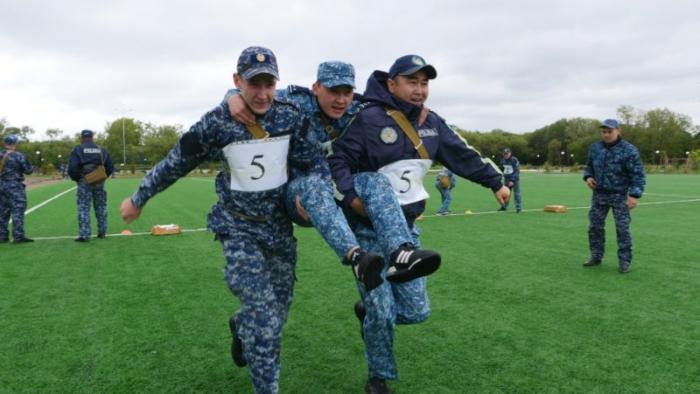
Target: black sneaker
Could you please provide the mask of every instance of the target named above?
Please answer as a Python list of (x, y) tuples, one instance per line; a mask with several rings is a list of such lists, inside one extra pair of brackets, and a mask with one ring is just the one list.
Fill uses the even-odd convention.
[(378, 255), (357, 248), (352, 254), (349, 260), (346, 259), (345, 263), (351, 265), (352, 270), (355, 277), (358, 281), (362, 282), (367, 292), (370, 291), (384, 283), (381, 274), (384, 267), (384, 261), (382, 257)]
[(601, 264), (601, 259), (591, 257), (585, 262), (583, 264), (584, 267), (590, 267), (597, 266)]
[(0, 238), (0, 243), (8, 243), (9, 241), (9, 239), (7, 238), (2, 238), (1, 240)]
[(106, 237), (107, 236), (103, 233), (99, 233), (97, 236), (97, 238), (101, 239), (105, 239)]
[(89, 242), (89, 238), (79, 237), (74, 240), (76, 242), (86, 243), (84, 242)]
[(507, 208), (502, 206), (499, 210), (498, 208), (498, 211), (507, 211)]
[(621, 274), (629, 273), (631, 270), (631, 263), (629, 262), (621, 261), (623, 262), (619, 262), (619, 267), (618, 269)]
[(234, 364), (239, 367), (244, 367), (248, 364), (243, 354), (243, 344), (238, 335), (237, 334), (234, 317), (232, 316), (229, 320), (229, 327), (232, 335), (231, 354)]
[(15, 239), (14, 238), (13, 243), (18, 244), (25, 243), (29, 243), (34, 242), (34, 240), (30, 238), (24, 237), (22, 238)]
[(387, 280), (396, 283), (403, 283), (421, 277), (429, 275), (436, 271), (439, 267), (441, 262), (441, 256), (436, 252), (428, 250), (420, 250), (412, 246), (404, 245), (392, 253), (389, 267), (386, 276)]
[(375, 378), (374, 377), (369, 379), (365, 387), (366, 394), (391, 394), (392, 392), (384, 379)]
[(366, 310), (361, 300), (357, 301), (354, 305), (354, 312), (360, 323), (360, 331), (362, 339), (364, 340), (364, 321), (366, 314)]

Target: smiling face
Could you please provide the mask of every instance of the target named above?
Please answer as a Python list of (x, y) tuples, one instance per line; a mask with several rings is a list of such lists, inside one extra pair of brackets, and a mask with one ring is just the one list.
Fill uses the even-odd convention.
[(237, 74), (234, 74), (234, 81), (235, 85), (240, 91), (240, 96), (254, 114), (261, 115), (267, 112), (272, 104), (275, 93), (276, 84), (276, 80), (274, 76), (269, 74), (259, 74), (248, 80), (244, 79)]
[(346, 85), (342, 85), (331, 88), (325, 86), (318, 82), (317, 82), (312, 85), (312, 90), (317, 99), (319, 106), (325, 115), (332, 119), (339, 119), (345, 114), (352, 102), (353, 98), (353, 87)]
[(389, 79), (387, 82), (387, 87), (392, 94), (402, 100), (418, 106), (422, 106), (428, 98), (429, 92), (429, 80), (426, 72), (421, 70), (413, 74), (405, 76), (401, 75), (397, 75), (394, 79)]

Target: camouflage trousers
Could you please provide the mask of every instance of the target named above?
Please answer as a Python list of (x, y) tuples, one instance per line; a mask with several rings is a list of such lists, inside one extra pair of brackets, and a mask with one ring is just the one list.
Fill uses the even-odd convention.
[(619, 262), (631, 263), (632, 259), (632, 239), (630, 230), (631, 218), (629, 209), (627, 205), (627, 196), (624, 194), (609, 194), (594, 192), (592, 197), (591, 208), (589, 212), (589, 244), (591, 256), (596, 259), (602, 259), (604, 255), (605, 245), (605, 222), (608, 211), (612, 208), (616, 228), (618, 248), (618, 258)]
[[(518, 180), (510, 180), (514, 183), (511, 189), (515, 202), (516, 211), (517, 210), (521, 210), (522, 206), (522, 202), (521, 193), (519, 182)], [(511, 200), (510, 199), (502, 206), (507, 209)], [(507, 184), (508, 180), (506, 180)]]
[[(369, 377), (375, 377), (383, 379), (397, 379), (397, 369), (395, 357), (393, 350), (395, 324), (416, 324), (424, 321), (430, 316), (430, 303), (427, 291), (427, 277), (422, 277), (409, 282), (398, 284), (392, 283), (385, 280), (381, 286), (367, 293), (361, 282), (355, 281), (366, 311), (364, 327), (365, 356), (367, 360)], [(362, 247), (373, 252), (381, 253), (382, 249), (375, 232), (364, 225), (360, 225), (355, 229), (355, 233)], [(411, 228), (414, 246), (420, 247), (419, 230), (414, 224)], [(384, 277), (389, 263), (385, 263)], [(389, 260), (386, 254), (385, 261)]]
[(89, 185), (83, 180), (79, 180), (77, 187), (77, 202), (78, 212), (79, 234), (80, 238), (89, 238), (91, 234), (90, 216), (91, 208), (91, 202), (94, 206), (95, 214), (98, 224), (98, 234), (106, 234), (107, 228), (107, 193), (104, 188), (104, 183)]
[(24, 238), (24, 215), (27, 205), (26, 193), (24, 184), (20, 182), (4, 182), (0, 181), (0, 240), (7, 240), (9, 235), (9, 222), (11, 217), (13, 225), (12, 232), (14, 240)]
[(234, 315), (238, 337), (243, 341), (244, 356), (248, 363), (250, 375), (256, 393), (279, 393), (281, 339), (282, 329), (287, 319), (292, 300), (295, 280), (296, 252), (296, 242), (290, 233), (286, 235), (275, 234), (267, 237), (261, 237), (256, 233), (261, 229), (270, 225), (266, 223), (247, 223), (242, 221), (237, 229), (231, 229), (225, 237), (220, 237), (227, 265), (224, 271), (224, 276), (230, 290), (240, 301), (240, 308)]
[[(353, 247), (360, 246), (341, 209), (337, 206), (333, 194), (333, 187), (330, 181), (317, 176), (306, 176), (294, 178), (287, 185), (286, 205), (288, 213), (294, 222), (303, 226), (313, 225), (328, 244), (342, 260)], [(373, 226), (379, 238), (383, 253), (388, 255), (402, 244), (412, 242), (412, 237), (401, 208), (386, 176), (373, 172), (355, 174), (355, 188), (359, 198), (363, 201)], [(295, 203), (296, 196), (300, 197), (302, 205), (310, 218), (311, 223), (305, 222), (298, 214)]]
[(452, 199), (452, 193), (450, 189), (449, 188), (445, 189), (440, 187), (437, 187), (438, 190), (441, 196), (441, 205), (438, 211), (438, 213), (444, 213), (449, 212), (449, 207), (451, 203)]

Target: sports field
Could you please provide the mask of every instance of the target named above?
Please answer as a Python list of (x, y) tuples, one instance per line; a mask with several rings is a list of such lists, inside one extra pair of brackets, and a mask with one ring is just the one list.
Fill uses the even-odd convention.
[[(587, 207), (591, 194), (577, 174), (522, 174), (523, 213), (496, 213), (497, 205), (490, 191), (461, 180), (454, 191), (453, 217), (434, 217), (440, 200), (430, 178), (427, 187), (431, 193), (426, 218), (420, 222), (424, 247), (441, 251), (444, 265), (428, 281), (434, 313), (425, 324), (398, 327), (395, 346), (400, 377), (390, 385), (398, 393), (532, 392), (700, 392), (700, 175), (648, 175), (646, 194), (633, 214), (634, 261), (630, 275), (618, 274), (614, 225), (609, 214), (607, 229), (608, 252), (601, 267), (583, 269), (581, 264), (587, 257)], [(75, 189), (56, 197), (75, 185), (65, 182), (30, 190), (26, 232), (38, 242), (20, 245), (0, 244), (0, 392), (252, 392), (247, 369), (235, 369), (230, 358), (227, 319), (239, 305), (222, 280), (223, 257), (220, 244), (206, 230), (206, 213), (216, 198), (211, 178), (185, 178), (149, 202), (140, 220), (127, 227), (136, 234), (129, 237), (117, 235), (83, 244), (72, 242), (77, 233)], [(313, 229), (297, 228), (299, 255), (295, 299), (283, 336), (281, 389), (287, 393), (362, 393), (367, 372), (358, 322), (351, 309), (358, 296), (349, 269), (343, 267)], [(118, 204), (135, 189), (138, 179), (109, 180), (109, 234), (117, 234), (127, 228), (119, 217)], [(156, 237), (141, 234), (155, 224), (176, 223), (191, 231), (176, 236)], [(542, 213), (544, 204), (563, 204), (569, 207), (567, 214)]]

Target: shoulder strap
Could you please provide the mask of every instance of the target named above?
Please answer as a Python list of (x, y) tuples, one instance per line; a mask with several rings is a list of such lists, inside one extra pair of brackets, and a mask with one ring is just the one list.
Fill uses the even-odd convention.
[(5, 151), (5, 153), (3, 156), (2, 160), (0, 160), (0, 175), (1, 175), (7, 160), (8, 160), (10, 153), (10, 151)]
[(269, 137), (269, 132), (265, 131), (259, 124), (255, 123), (254, 125), (246, 125), (246, 127), (251, 134), (253, 135), (254, 139), (261, 139)]
[(411, 124), (404, 114), (400, 111), (392, 109), (387, 109), (386, 113), (393, 118), (396, 123), (397, 123), (404, 133), (410, 140), (421, 158), (422, 159), (430, 160), (429, 154), (423, 145), (423, 143), (415, 129)]

